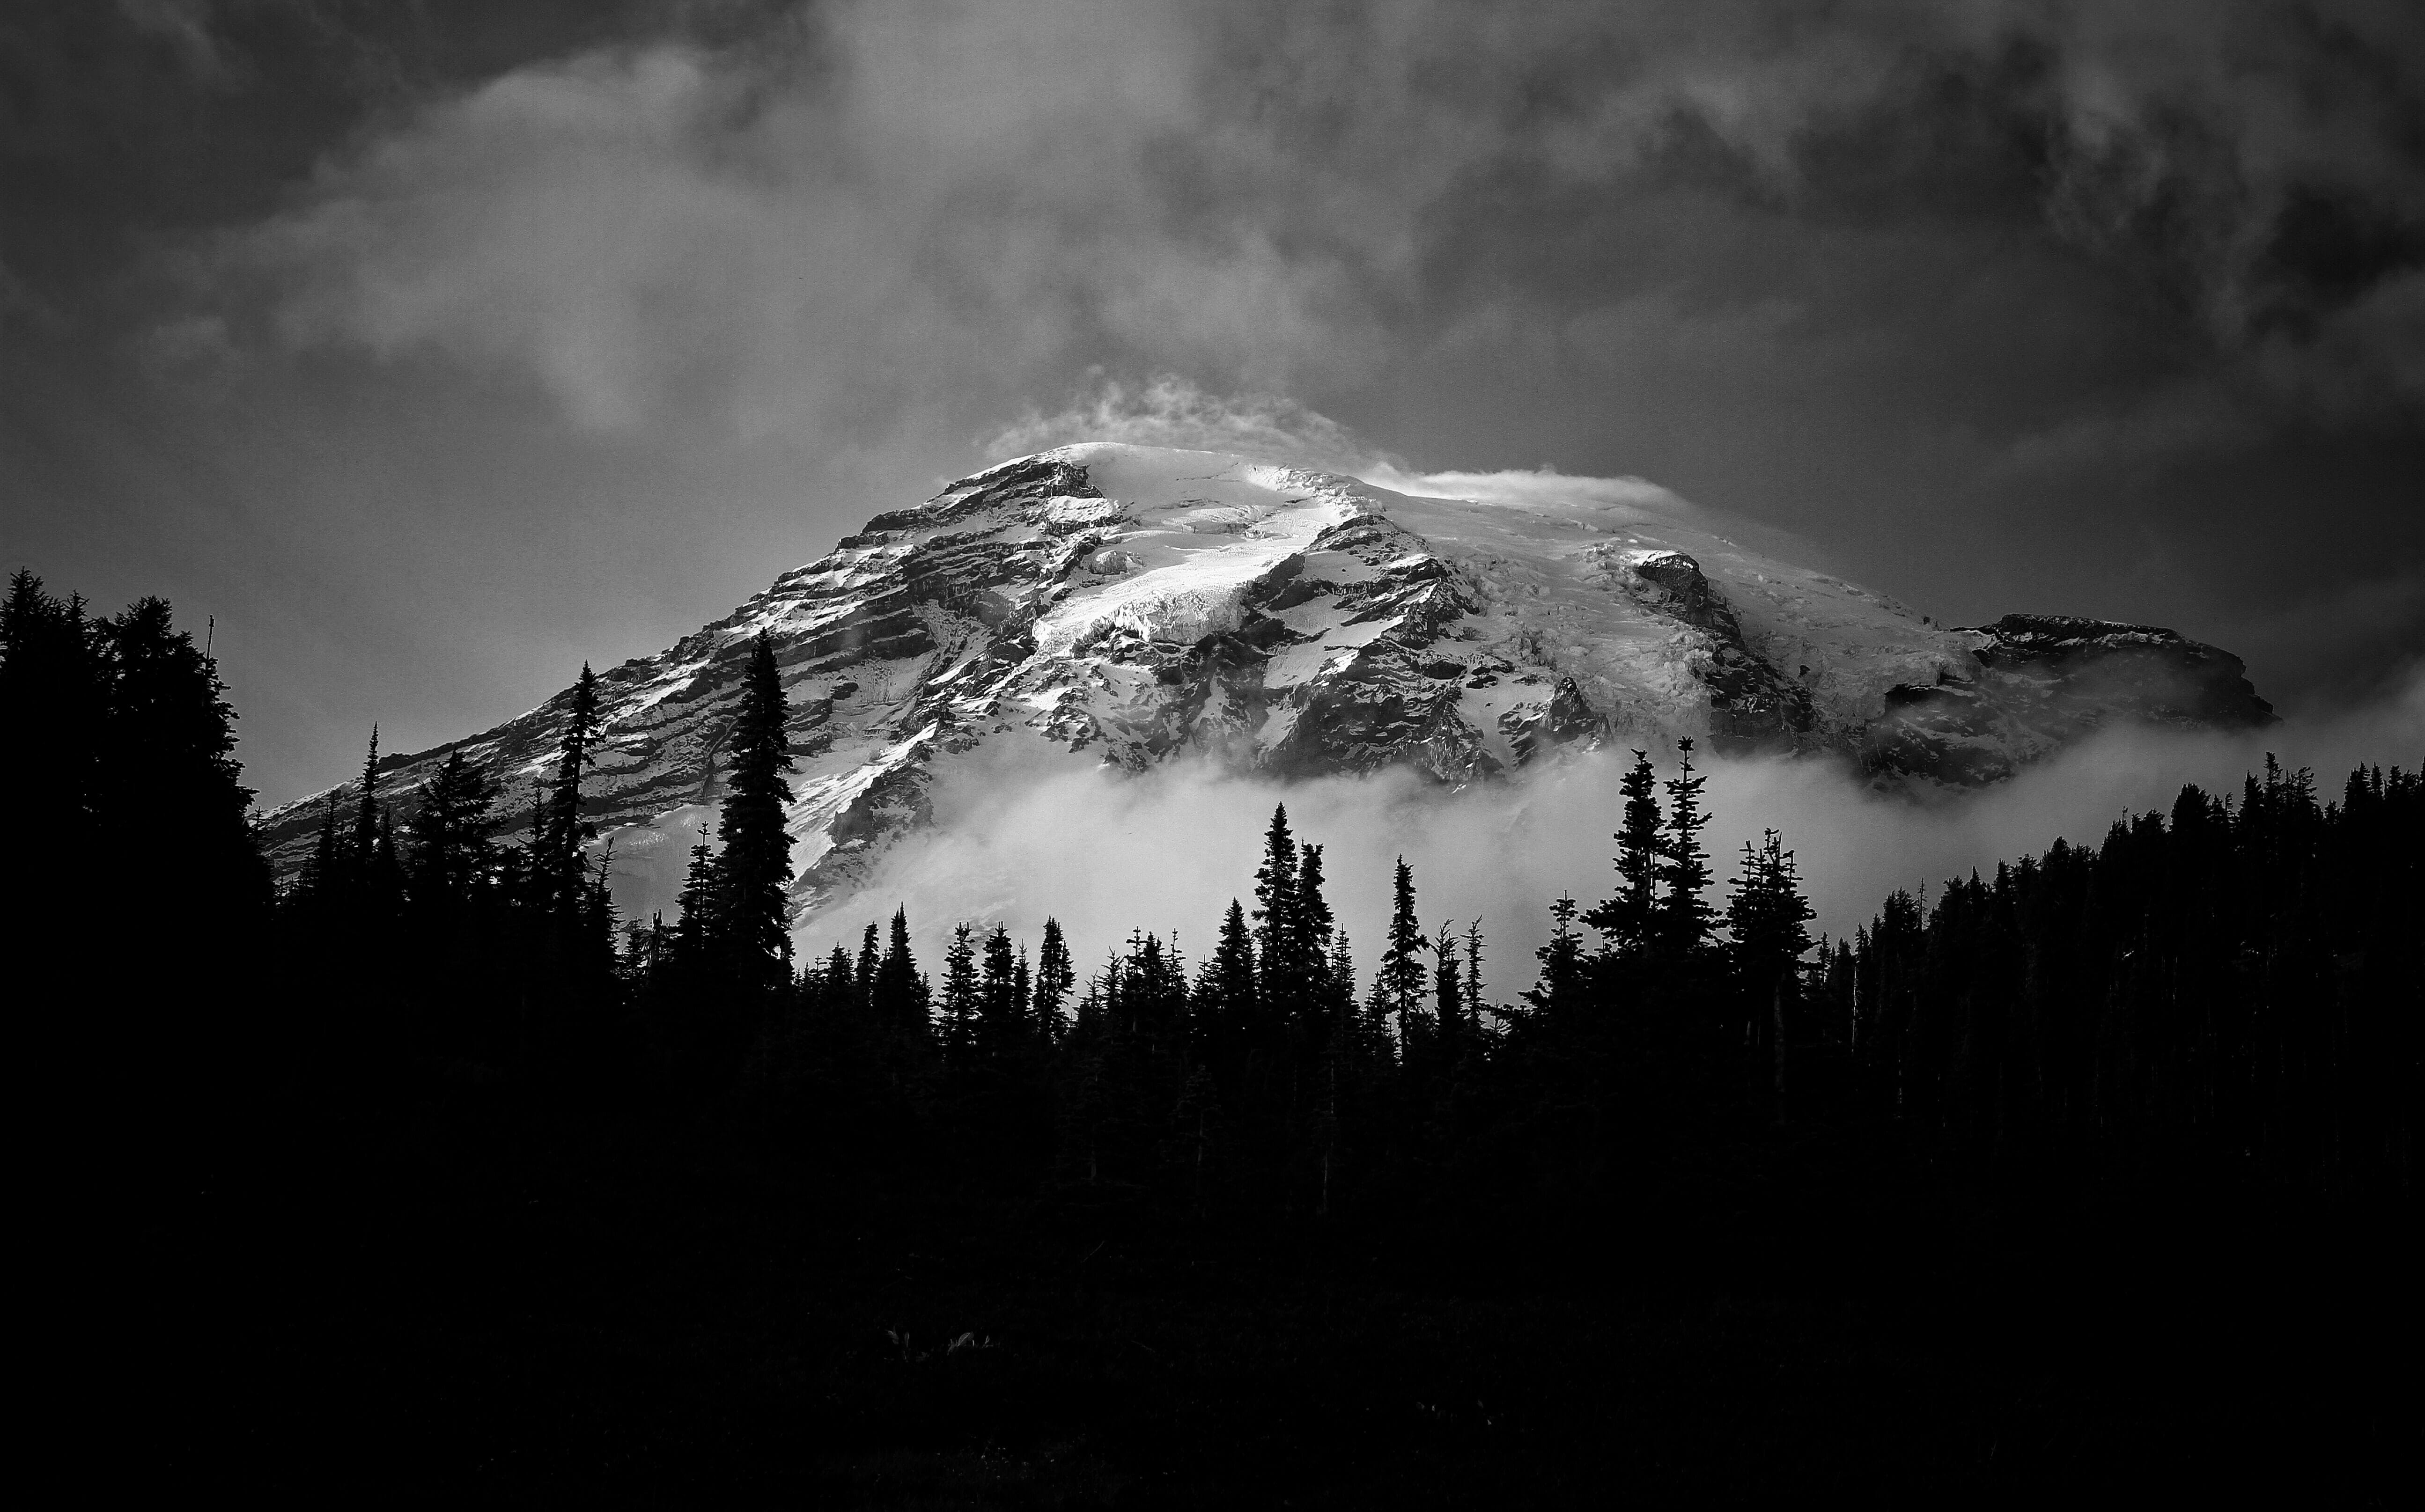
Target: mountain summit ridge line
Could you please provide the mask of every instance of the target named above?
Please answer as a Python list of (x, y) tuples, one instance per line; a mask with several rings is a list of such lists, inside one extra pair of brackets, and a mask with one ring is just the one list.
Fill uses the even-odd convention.
[[(1693, 516), (1637, 501), (1491, 502), (1402, 494), (1348, 476), (1233, 455), (1094, 442), (1014, 458), (960, 480), (921, 505), (877, 515), (824, 558), (783, 574), (728, 617), (599, 676), (604, 736), (583, 802), (623, 871), (669, 879), (697, 837), (712, 831), (722, 783), (719, 757), (751, 638), (768, 633), (792, 701), (795, 918), (850, 894), (894, 840), (931, 817), (924, 790), (939, 767), (993, 740), (1030, 738), (1135, 772), (1183, 751), (1287, 777), (1408, 766), (1452, 786), (1493, 779), (1561, 751), (1690, 737), (1721, 753), (1834, 754), (1889, 785), (1983, 786), (2116, 721), (2232, 729), (2272, 721), (2237, 657), (2161, 629), (2068, 616), (2012, 614), (1984, 627), (1950, 628), (1847, 581), (1745, 550)], [(380, 785), (404, 801), (455, 750), (500, 783), (508, 813), (551, 768), (570, 692), (486, 732), (380, 762)], [(326, 790), (266, 814), (264, 839), (282, 874), (310, 850)]]

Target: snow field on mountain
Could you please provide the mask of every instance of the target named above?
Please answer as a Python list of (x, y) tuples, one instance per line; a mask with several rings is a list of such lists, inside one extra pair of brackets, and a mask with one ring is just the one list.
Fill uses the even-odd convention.
[(1293, 553), (1290, 542), (1258, 542), (1253, 549), (1182, 547), (1134, 537), (1123, 539), (1123, 549), (1143, 555), (1143, 566), (1133, 575), (1072, 593), (1036, 621), (1036, 635), (1038, 655), (1062, 658), (1085, 648), (1108, 631), (1124, 630), (1143, 640), (1191, 643), (1206, 635), (1237, 629), (1244, 617), (1243, 597), (1248, 586)]
[[(771, 636), (793, 701), (795, 898), (811, 931), (912, 883), (944, 899), (946, 871), (896, 872), (913, 855), (956, 857), (967, 879), (1011, 875), (1018, 887), (1095, 888), (1100, 878), (1062, 846), (1109, 814), (1171, 820), (1155, 851), (1169, 885), (1226, 856), (1232, 824), (1258, 831), (1274, 794), (1297, 794), (1402, 837), (1407, 814), (1467, 849), (1442, 867), (1506, 867), (1488, 851), (1511, 846), (1534, 859), (1501, 879), (1493, 909), (1556, 882), (1543, 867), (1602, 827), (1592, 742), (1666, 751), (1676, 737), (1726, 731), (1733, 742), (1858, 753), (1890, 687), (1947, 683), (1926, 739), (1996, 774), (2077, 736), (2080, 724), (2038, 726), (2031, 676), (2099, 696), (2069, 672), (1983, 669), (1971, 652), (1996, 636), (1939, 628), (1881, 596), (1746, 548), (1749, 533), (1652, 488), (1561, 500), (1553, 476), (1488, 501), (1410, 496), (1352, 479), (1212, 454), (1091, 443), (1001, 464), (915, 508), (878, 514), (864, 532), (670, 648), (601, 674), (605, 738), (583, 795), (618, 857), (617, 895), (630, 919), (670, 905), (691, 846), (713, 827), (742, 653), (760, 629)], [(552, 777), (567, 704), (562, 696), (459, 746), (504, 786), (508, 833), (525, 820), (535, 779)], [(1151, 809), (1180, 771), (1261, 812)], [(290, 867), (316, 832), (316, 797), (270, 816), (280, 866)], [(382, 792), (404, 797), (434, 771), (445, 748), (395, 761)], [(987, 806), (1037, 815), (1028, 864), (987, 816)], [(1240, 782), (1267, 759), (1296, 772), (1367, 772), (1283, 788)], [(1577, 850), (1560, 885), (1585, 887), (1600, 864)], [(1274, 620), (1237, 642), (1207, 638), (1245, 628), (1249, 603)], [(1965, 725), (1962, 711), (1991, 692), (1997, 721)], [(1567, 815), (1539, 834), (1523, 828), (1545, 801)], [(1056, 831), (1039, 804), (1052, 792), (1072, 802)], [(982, 898), (937, 908), (978, 917)], [(1478, 807), (1438, 806), (1462, 787)], [(1831, 765), (1787, 766), (1798, 784)]]
[(1059, 454), (1086, 467), (1089, 483), (1144, 527), (1116, 534), (1116, 549), (1136, 565), (1117, 578), (1071, 589), (1036, 626), (1039, 655), (1068, 657), (1112, 630), (1124, 630), (1143, 640), (1191, 643), (1210, 634), (1236, 629), (1243, 619), (1243, 596), (1252, 584), (1348, 514), (1350, 506), (1334, 480), (1208, 453), (1169, 453), (1107, 443), (1067, 447)]
[(1618, 719), (1638, 727), (1691, 730), (1705, 694), (1689, 663), (1696, 644), (1675, 621), (1630, 597), (1614, 571), (1662, 551), (1682, 552), (1722, 591), (1753, 648), (1809, 690), (1823, 720), (1841, 729), (1877, 717), (1887, 688), (1905, 682), (1932, 683), (1967, 661), (1964, 639), (1878, 594), (1749, 551), (1688, 517), (1634, 503), (1578, 500), (1555, 512), (1532, 505), (1400, 498), (1387, 505), (1389, 515), (1483, 582), (1500, 614), (1543, 639), (1543, 650), (1557, 668), (1619, 706)]

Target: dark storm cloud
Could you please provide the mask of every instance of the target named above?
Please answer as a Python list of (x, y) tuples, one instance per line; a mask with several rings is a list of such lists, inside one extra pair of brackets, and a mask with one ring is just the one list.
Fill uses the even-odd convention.
[(2400, 7), (1843, 6), (1815, 23), (1778, 6), (1169, 6), (1035, 3), (843, 7), (773, 22), (740, 43), (620, 46), (520, 70), (440, 103), (325, 163), (298, 206), (230, 242), (216, 270), (265, 274), (284, 336), (526, 363), (583, 425), (629, 425), (709, 375), (744, 426), (828, 413), (836, 388), (902, 393), (975, 378), (1018, 389), (1081, 358), (1184, 368), (1211, 382), (1349, 387), (1412, 355), (1544, 347), (1582, 367), (1641, 350), (1728, 367), (1778, 350), (1851, 362), (1899, 273), (1979, 236), (2049, 241), (2102, 266), (2132, 310), (2115, 377), (2139, 377), (2162, 339), (2193, 344), (2192, 390), (2237, 377), (2202, 403), (2154, 384), (2137, 445), (2192, 440), (2194, 416), (2248, 405), (2359, 419), (2412, 414), (2425, 396), (2425, 160), (2413, 14)]
[[(207, 468), (239, 478), (265, 541), (317, 540), (291, 572), (356, 571), (371, 612), (424, 590), (390, 578), (512, 556), (527, 617), (460, 610), (459, 646), (414, 623), (415, 654), (501, 664), (529, 640), (625, 655), (701, 619), (874, 510), (977, 460), (986, 442), (1099, 422), (1468, 475), (1540, 467), (1637, 481), (1809, 533), (1850, 573), (1960, 619), (2028, 607), (2154, 619), (2249, 650), (2274, 696), (2366, 685), (2425, 636), (2424, 539), (2410, 502), (2425, 406), (2425, 22), (2410, 5), (1124, 4), (1006, 0), (785, 8), (138, 6), (8, 43), (12, 107), (29, 118), (40, 234), (0, 232), (11, 344), (51, 310), (95, 322)], [(648, 612), (597, 585), (600, 556), (653, 563)], [(499, 713), (562, 680), (554, 669), (486, 673)], [(381, 466), (346, 530), (318, 523), (365, 481), (310, 449)], [(584, 578), (530, 544), (576, 529), (591, 545)], [(466, 532), (454, 556), (405, 541), (417, 519)], [(107, 175), (109, 130), (137, 144), (123, 183)]]

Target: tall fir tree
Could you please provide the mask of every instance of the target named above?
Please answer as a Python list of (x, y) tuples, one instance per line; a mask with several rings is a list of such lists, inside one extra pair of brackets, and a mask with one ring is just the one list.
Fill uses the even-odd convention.
[(1431, 947), (1415, 911), (1416, 893), (1411, 867), (1401, 855), (1396, 861), (1393, 878), (1393, 903), (1385, 949), (1376, 981), (1376, 993), (1396, 1023), (1396, 1034), (1403, 1044), (1421, 1035), (1421, 1000), (1427, 973), (1420, 956)]
[(1711, 821), (1701, 802), (1706, 780), (1693, 765), (1694, 741), (1686, 738), (1678, 740), (1679, 774), (1664, 784), (1669, 807), (1661, 837), (1657, 873), (1661, 888), (1653, 920), (1653, 934), (1661, 948), (1675, 959), (1697, 958), (1710, 947), (1718, 914), (1705, 896), (1713, 878), (1700, 833)]
[(602, 735), (600, 703), (596, 677), (586, 661), (572, 692), (559, 745), (556, 773), (546, 793), (533, 868), (541, 908), (571, 921), (577, 917), (587, 893), (587, 876), (582, 850), (596, 831), (581, 818), (583, 775), (596, 761), (596, 749)]
[[(217, 1138), (261, 1050), (259, 1006), (225, 991), (264, 963), (254, 954), (273, 895), (253, 833), (225, 687), (209, 654), (176, 626), (167, 601), (145, 597), (105, 621), (88, 617), (81, 598), (54, 599), (29, 572), (17, 573), (0, 608), (0, 694), (8, 723), (0, 749), (12, 797), (11, 843), (42, 859), (8, 880), (0, 908), (15, 949), (8, 977), (23, 1063), (39, 1069), (29, 1104), (57, 1098), (26, 1124), (104, 1160), (110, 1185), (184, 1184), (222, 1147)], [(125, 938), (128, 920), (139, 921), (141, 947), (97, 954), (85, 942)]]
[(1253, 910), (1263, 998), (1268, 1005), (1293, 994), (1299, 923), (1297, 902), (1298, 870), (1297, 848), (1289, 826), (1284, 805), (1277, 805), (1265, 836), (1264, 858), (1256, 874), (1257, 909)]
[(1788, 1016), (1796, 1005), (1802, 957), (1813, 947), (1807, 925), (1815, 914), (1801, 891), (1793, 852), (1783, 849), (1778, 832), (1770, 829), (1758, 845), (1744, 841), (1741, 870), (1730, 882), (1726, 919), (1730, 938), (1727, 950), (1737, 981), (1737, 1023), (1729, 1027), (1753, 1053), (1758, 1069), (1769, 1081), (1782, 1119), (1789, 1050)]
[(1534, 985), (1520, 994), (1528, 1005), (1547, 1021), (1555, 1033), (1577, 1022), (1583, 1005), (1585, 983), (1585, 960), (1582, 940), (1576, 930), (1577, 903), (1571, 897), (1561, 897), (1551, 903), (1551, 934), (1550, 940), (1534, 951), (1540, 969)]
[(471, 904), (476, 890), (486, 884), (492, 858), (496, 785), (455, 750), (438, 771), (423, 787), (418, 805), (409, 824), (410, 899), (424, 912), (455, 913)]
[(1255, 942), (1240, 901), (1233, 897), (1224, 915), (1212, 954), (1202, 963), (1195, 1019), (1207, 1054), (1223, 1078), (1232, 1078), (1245, 1048), (1245, 1039), (1259, 1017), (1259, 986)]
[(347, 888), (358, 910), (365, 906), (374, 883), (374, 868), (382, 812), (378, 797), (378, 725), (373, 724), (352, 821), (351, 841), (345, 862)]
[(704, 837), (692, 848), (684, 881), (678, 899), (679, 915), (673, 935), (674, 957), (694, 979), (705, 973), (717, 954), (720, 940), (719, 894), (714, 853)]
[(1040, 1039), (1048, 1044), (1058, 1039), (1065, 1028), (1064, 1012), (1076, 981), (1072, 959), (1057, 918), (1047, 916), (1036, 958), (1032, 1011)]
[(1625, 958), (1645, 952), (1652, 941), (1658, 902), (1659, 871), (1665, 822), (1657, 800), (1657, 774), (1646, 752), (1634, 750), (1634, 761), (1619, 783), (1623, 802), (1614, 864), (1617, 884), (1614, 895), (1582, 915), (1582, 921), (1604, 935), (1604, 948)]
[(728, 793), (722, 813), (719, 864), (728, 944), (737, 953), (736, 967), (744, 979), (768, 987), (789, 980), (792, 951), (786, 888), (793, 877), (792, 842), (784, 819), (794, 794), (782, 775), (795, 767), (785, 738), (788, 710), (771, 642), (763, 630), (753, 640), (738, 708), (727, 748), (731, 764)]
[(1444, 1057), (1453, 1063), (1465, 1053), (1467, 1027), (1458, 939), (1452, 921), (1442, 921), (1432, 946), (1435, 957), (1434, 978), (1435, 995), (1434, 1013)]
[(1024, 1049), (1025, 1002), (1020, 989), (1023, 964), (1004, 926), (998, 922), (983, 940), (979, 977), (976, 1036), (978, 1060), (993, 1068), (1002, 1069), (1016, 1064)]
[(1783, 848), (1779, 832), (1770, 829), (1759, 843), (1744, 841), (1739, 873), (1729, 883), (1726, 920), (1730, 937), (1729, 948), (1736, 969), (1748, 987), (1764, 995), (1773, 983), (1791, 973), (1813, 945), (1806, 925), (1816, 915), (1801, 890), (1794, 852)]
[(906, 1052), (922, 1055), (931, 1042), (933, 1027), (929, 1020), (929, 983), (918, 967), (912, 949), (905, 907), (899, 907), (891, 920), (886, 952), (879, 966), (872, 1007), (899, 1048)]
[[(0, 737), (0, 785), (19, 801), (10, 820), (11, 845), (41, 865), (0, 868), (0, 911), (15, 940), (60, 941), (79, 928), (90, 929), (86, 913), (108, 889), (109, 878), (140, 876), (140, 868), (104, 852), (101, 830), (113, 805), (103, 796), (103, 734), (108, 715), (109, 691), (95, 632), (80, 597), (55, 598), (34, 573), (21, 568), (12, 575), (0, 615), (0, 709), (8, 724)], [(27, 948), (12, 952), (15, 1002), (64, 1001), (85, 969), (77, 952)], [(86, 1053), (69, 1021), (28, 1024), (33, 1037), (24, 1049), (34, 1064)]]
[(1477, 917), (1469, 923), (1463, 936), (1464, 955), (1463, 985), (1467, 1024), (1478, 1035), (1484, 1029), (1485, 994), (1481, 966), (1484, 954), (1484, 938), (1481, 928), (1481, 919)]
[(863, 1011), (870, 1011), (876, 992), (882, 958), (879, 925), (872, 921), (864, 927), (860, 947), (854, 964), (854, 983), (858, 1002)]
[(942, 1041), (946, 1067), (956, 1072), (967, 1069), (972, 1061), (980, 1002), (980, 989), (972, 926), (964, 921), (956, 926), (946, 952), (941, 999)]
[(828, 1011), (856, 1013), (860, 1004), (858, 976), (850, 951), (838, 939), (822, 967), (821, 1000)]
[(233, 726), (236, 719), (214, 659), (174, 624), (170, 605), (156, 597), (139, 598), (99, 629), (105, 651), (109, 710), (99, 774), (120, 818), (106, 844), (121, 875), (132, 875), (159, 854), (172, 855), (193, 900), (187, 913), (205, 932), (236, 928), (268, 901), (270, 882), (249, 820), (252, 790), (242, 784)]
[(1293, 926), (1288, 932), (1286, 979), (1290, 985), (1287, 995), (1273, 1003), (1285, 1014), (1285, 1027), (1293, 1042), (1295, 1058), (1301, 1071), (1321, 1056), (1331, 1038), (1331, 998), (1328, 957), (1335, 928), (1334, 913), (1325, 898), (1324, 847), (1308, 843), (1300, 845)]
[(15, 730), (0, 742), (0, 773), (8, 793), (42, 795), (20, 816), (17, 843), (45, 857), (54, 873), (40, 884), (25, 884), (14, 918), (41, 919), (84, 891), (83, 874), (100, 861), (95, 842), (104, 804), (101, 795), (102, 737), (109, 708), (109, 686), (99, 651), (99, 637), (79, 597), (60, 599), (45, 592), (41, 578), (22, 567), (11, 576), (5, 604), (0, 606), (0, 708), (43, 738), (28, 740)]

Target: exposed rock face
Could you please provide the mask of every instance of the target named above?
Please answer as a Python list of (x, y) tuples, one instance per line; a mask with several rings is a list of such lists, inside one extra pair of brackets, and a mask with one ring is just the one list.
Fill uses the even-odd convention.
[(1944, 675), (1933, 685), (1902, 685), (1887, 692), (1886, 709), (1863, 743), (1863, 760), (1872, 771), (1974, 785), (2007, 777), (2020, 766), (2112, 722), (2129, 721), (2182, 728), (2244, 728), (2272, 723), (2272, 706), (2257, 696), (2240, 659), (2166, 629), (2066, 616), (2012, 614), (1990, 626), (1956, 631), (1972, 638), (1973, 676)]
[[(768, 633), (794, 703), (795, 901), (806, 910), (851, 890), (895, 836), (926, 820), (931, 774), (988, 740), (1020, 740), (1136, 770), (1185, 750), (1289, 776), (1409, 765), (1448, 785), (1487, 780), (1562, 748), (1692, 736), (1721, 751), (1830, 751), (1858, 758), (1887, 780), (1983, 783), (2116, 718), (2225, 727), (2271, 718), (2234, 658), (2160, 629), (2019, 615), (1978, 630), (1942, 628), (1855, 584), (1748, 553), (1683, 513), (1605, 503), (1534, 509), (1398, 495), (1348, 478), (1206, 454), (1089, 444), (1018, 459), (959, 482), (923, 506), (879, 515), (826, 558), (788, 573), (729, 617), (601, 676), (606, 740), (585, 805), (616, 846), (618, 868), (666, 895), (722, 798), (721, 756), (751, 637)], [(560, 738), (570, 692), (490, 732), (382, 764), (382, 786), (410, 810), (412, 791), (454, 748), (499, 779), (522, 812)], [(268, 816), (272, 854), (288, 869), (309, 850), (324, 794)]]
[(1760, 659), (1747, 643), (1738, 618), (1692, 557), (1674, 551), (1637, 553), (1627, 565), (1633, 577), (1645, 585), (1645, 599), (1710, 637), (1710, 654), (1699, 675), (1710, 689), (1712, 745), (1723, 753), (1779, 744), (1796, 745), (1816, 727), (1809, 693)]

